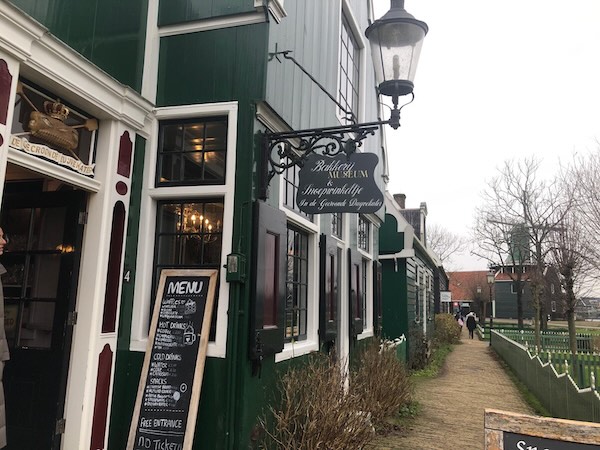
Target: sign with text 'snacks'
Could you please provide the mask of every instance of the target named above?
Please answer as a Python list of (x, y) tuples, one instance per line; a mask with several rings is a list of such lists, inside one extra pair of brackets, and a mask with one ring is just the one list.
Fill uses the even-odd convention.
[(374, 177), (374, 172), (378, 162), (377, 155), (370, 153), (353, 153), (349, 155), (341, 154), (334, 157), (322, 156), (312, 154), (308, 157), (299, 172), (299, 179), (296, 203), (299, 209), (303, 212), (309, 214), (340, 213), (374, 213), (383, 207), (383, 195), (376, 183)]
[(484, 421), (485, 427), (485, 450), (590, 450), (600, 448), (600, 424), (595, 423), (552, 418), (533, 416), (495, 410), (486, 409)]
[(127, 450), (165, 449), (190, 450), (192, 446), (208, 341), (216, 287), (217, 270), (162, 270), (149, 335), (149, 339), (139, 384), (136, 402), (130, 428)]

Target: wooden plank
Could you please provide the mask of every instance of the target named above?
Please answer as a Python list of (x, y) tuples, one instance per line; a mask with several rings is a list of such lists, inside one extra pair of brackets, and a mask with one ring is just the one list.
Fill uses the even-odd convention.
[(504, 437), (497, 441), (495, 433), (510, 433), (563, 442), (600, 445), (600, 424), (596, 423), (544, 417), (532, 416), (490, 409), (486, 409), (484, 423), (486, 434), (486, 450), (499, 450), (505, 448), (499, 444), (504, 441)]

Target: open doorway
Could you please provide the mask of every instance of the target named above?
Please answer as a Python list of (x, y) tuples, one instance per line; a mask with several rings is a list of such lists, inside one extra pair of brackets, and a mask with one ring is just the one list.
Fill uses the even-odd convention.
[(17, 177), (23, 170), (9, 164), (0, 215), (3, 228), (10, 240), (0, 261), (8, 272), (2, 277), (5, 301), (5, 323), (11, 358), (6, 365), (4, 375), (6, 406), (8, 450), (60, 449), (61, 430), (70, 353), (83, 229), (82, 213), (85, 209), (87, 197), (86, 193), (54, 180), (43, 178)]

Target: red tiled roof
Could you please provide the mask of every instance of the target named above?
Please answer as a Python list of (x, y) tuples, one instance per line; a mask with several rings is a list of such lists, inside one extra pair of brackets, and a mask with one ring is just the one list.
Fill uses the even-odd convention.
[(481, 294), (482, 298), (487, 298), (489, 289), (487, 282), (487, 277), (488, 271), (464, 271), (462, 272), (450, 272), (447, 274), (449, 278), (449, 287), (452, 297), (452, 301), (470, 301), (474, 300), (477, 294), (477, 286), (481, 287)]

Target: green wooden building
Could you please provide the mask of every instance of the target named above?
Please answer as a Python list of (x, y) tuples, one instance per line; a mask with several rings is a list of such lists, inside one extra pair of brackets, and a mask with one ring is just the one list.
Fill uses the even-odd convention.
[(393, 340), (405, 335), (408, 342), (406, 360), (410, 366), (417, 366), (427, 358), (434, 332), (435, 299), (439, 297), (440, 291), (447, 289), (448, 279), (438, 258), (426, 245), (426, 225), (427, 207), (423, 204), (416, 210), (406, 209), (404, 203), (405, 199), (404, 195), (394, 195), (386, 194), (385, 204), (386, 208), (385, 221), (380, 230), (379, 258), (382, 269), (382, 337)]
[[(306, 214), (296, 207), (299, 165), (292, 165), (269, 177), (273, 164), (264, 148), (264, 134), (378, 121), (384, 115), (378, 101), (369, 45), (363, 32), (374, 19), (373, 0), (56, 0), (0, 1), (0, 221), (12, 242), (1, 259), (9, 272), (3, 279), (11, 357), (5, 372), (9, 449), (126, 449), (160, 275), (163, 269), (216, 269), (218, 284), (195, 429), (194, 449), (242, 449), (257, 445), (260, 415), (268, 408), (279, 374), (312, 352), (333, 350), (345, 362), (359, 342), (375, 337), (381, 326), (389, 338), (418, 331), (430, 338), (433, 309), (433, 258), (397, 212)], [(374, 180), (382, 192), (389, 174), (382, 127), (362, 141), (360, 151), (378, 156)], [(240, 265), (235, 274), (229, 255)]]

